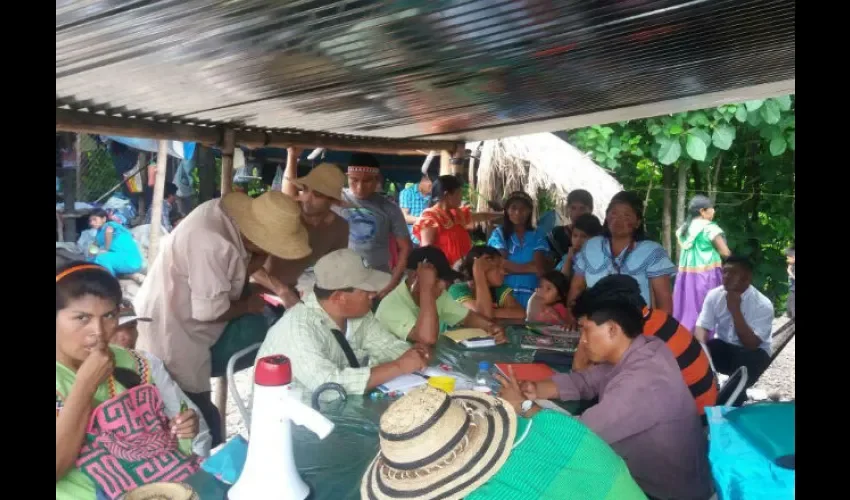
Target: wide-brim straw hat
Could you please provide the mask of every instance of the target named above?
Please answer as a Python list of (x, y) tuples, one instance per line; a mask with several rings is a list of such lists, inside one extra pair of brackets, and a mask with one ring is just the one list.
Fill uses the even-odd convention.
[(299, 187), (304, 186), (323, 195), (334, 199), (340, 201), (342, 200), (342, 191), (345, 185), (346, 177), (340, 168), (334, 164), (330, 163), (322, 163), (314, 168), (305, 176), (296, 179), (294, 182)]
[(361, 498), (370, 500), (411, 499), (461, 499), (485, 483), (499, 471), (509, 457), (516, 433), (516, 415), (512, 406), (497, 398), (476, 391), (456, 391), (450, 395), (428, 385), (413, 390), (390, 406), (380, 420), (380, 451), (365, 473), (361, 485)]
[(250, 241), (274, 257), (293, 260), (307, 257), (312, 252), (308, 242), (308, 234), (301, 220), (300, 208), (296, 201), (279, 191), (269, 191), (253, 199), (244, 193), (232, 192), (225, 195), (221, 202), (223, 210), (233, 219), (241, 233)]
[(129, 492), (124, 496), (124, 500), (199, 500), (199, 495), (191, 487), (184, 483), (164, 482), (158, 482), (144, 485)]

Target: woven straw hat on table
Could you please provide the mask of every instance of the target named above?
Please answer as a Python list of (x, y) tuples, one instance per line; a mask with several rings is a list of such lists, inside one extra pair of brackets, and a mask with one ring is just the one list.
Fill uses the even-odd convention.
[(334, 164), (330, 163), (322, 163), (314, 168), (305, 176), (296, 179), (294, 182), (298, 187), (305, 186), (312, 190), (339, 201), (342, 201), (342, 191), (345, 185), (346, 177), (342, 170)]
[(308, 234), (301, 221), (300, 206), (291, 198), (279, 191), (269, 191), (253, 199), (244, 193), (232, 192), (224, 196), (221, 202), (223, 210), (234, 220), (241, 233), (253, 243), (273, 256), (284, 259), (299, 259), (310, 255), (311, 249), (308, 243)]
[(158, 482), (141, 486), (127, 493), (122, 500), (199, 500), (199, 496), (191, 487), (183, 483), (165, 482)]
[(429, 385), (412, 390), (389, 407), (380, 419), (380, 452), (365, 473), (361, 485), (361, 498), (373, 500), (406, 499), (460, 499), (486, 482), (504, 465), (510, 453), (516, 432), (516, 415), (512, 407), (499, 399), (475, 391), (456, 391), (450, 395)]

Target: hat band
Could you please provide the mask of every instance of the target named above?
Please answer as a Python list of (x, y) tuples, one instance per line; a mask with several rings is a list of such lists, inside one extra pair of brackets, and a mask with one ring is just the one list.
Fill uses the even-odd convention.
[(350, 166), (346, 169), (348, 173), (356, 173), (375, 174), (379, 174), (380, 172), (379, 168), (375, 167), (359, 166)]
[(389, 441), (405, 441), (419, 436), (433, 426), (448, 410), (451, 404), (451, 398), (447, 396), (435, 412), (424, 422), (418, 427), (406, 432), (399, 434), (394, 434), (386, 432), (382, 430), (379, 431), (380, 437)]
[(465, 421), (454, 436), (443, 446), (438, 450), (430, 455), (421, 459), (404, 463), (391, 461), (384, 454), (384, 464), (392, 468), (399, 470), (408, 470), (419, 469), (435, 462), (439, 459), (447, 454), (452, 450), (457, 447), (460, 442), (464, 437), (469, 429), (471, 420), (468, 413), (466, 416)]

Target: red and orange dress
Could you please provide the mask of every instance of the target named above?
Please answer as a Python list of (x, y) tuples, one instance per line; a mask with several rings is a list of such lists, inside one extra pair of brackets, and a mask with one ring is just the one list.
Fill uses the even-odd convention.
[(472, 249), (472, 240), (466, 228), (472, 222), (471, 207), (463, 207), (446, 211), (437, 206), (433, 206), (424, 210), (413, 227), (413, 235), (421, 241), (421, 229), (426, 228), (436, 228), (437, 236), (434, 246), (438, 247), (446, 256), (449, 262), (453, 266), (467, 254)]

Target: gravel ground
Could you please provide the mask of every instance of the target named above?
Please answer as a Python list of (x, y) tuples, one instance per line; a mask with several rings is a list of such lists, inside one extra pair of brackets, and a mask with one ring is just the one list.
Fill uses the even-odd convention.
[[(788, 344), (777, 359), (772, 364), (755, 385), (748, 392), (752, 399), (758, 400), (773, 396), (777, 399), (784, 400), (793, 400), (795, 396), (795, 337)], [(226, 425), (228, 438), (245, 430), (244, 424), (234, 401), (232, 391), (228, 393), (227, 419)], [(237, 389), (242, 397), (243, 401), (247, 401), (251, 387), (253, 375), (253, 369), (247, 369), (235, 375)], [(774, 332), (788, 320), (784, 316), (774, 320)]]

